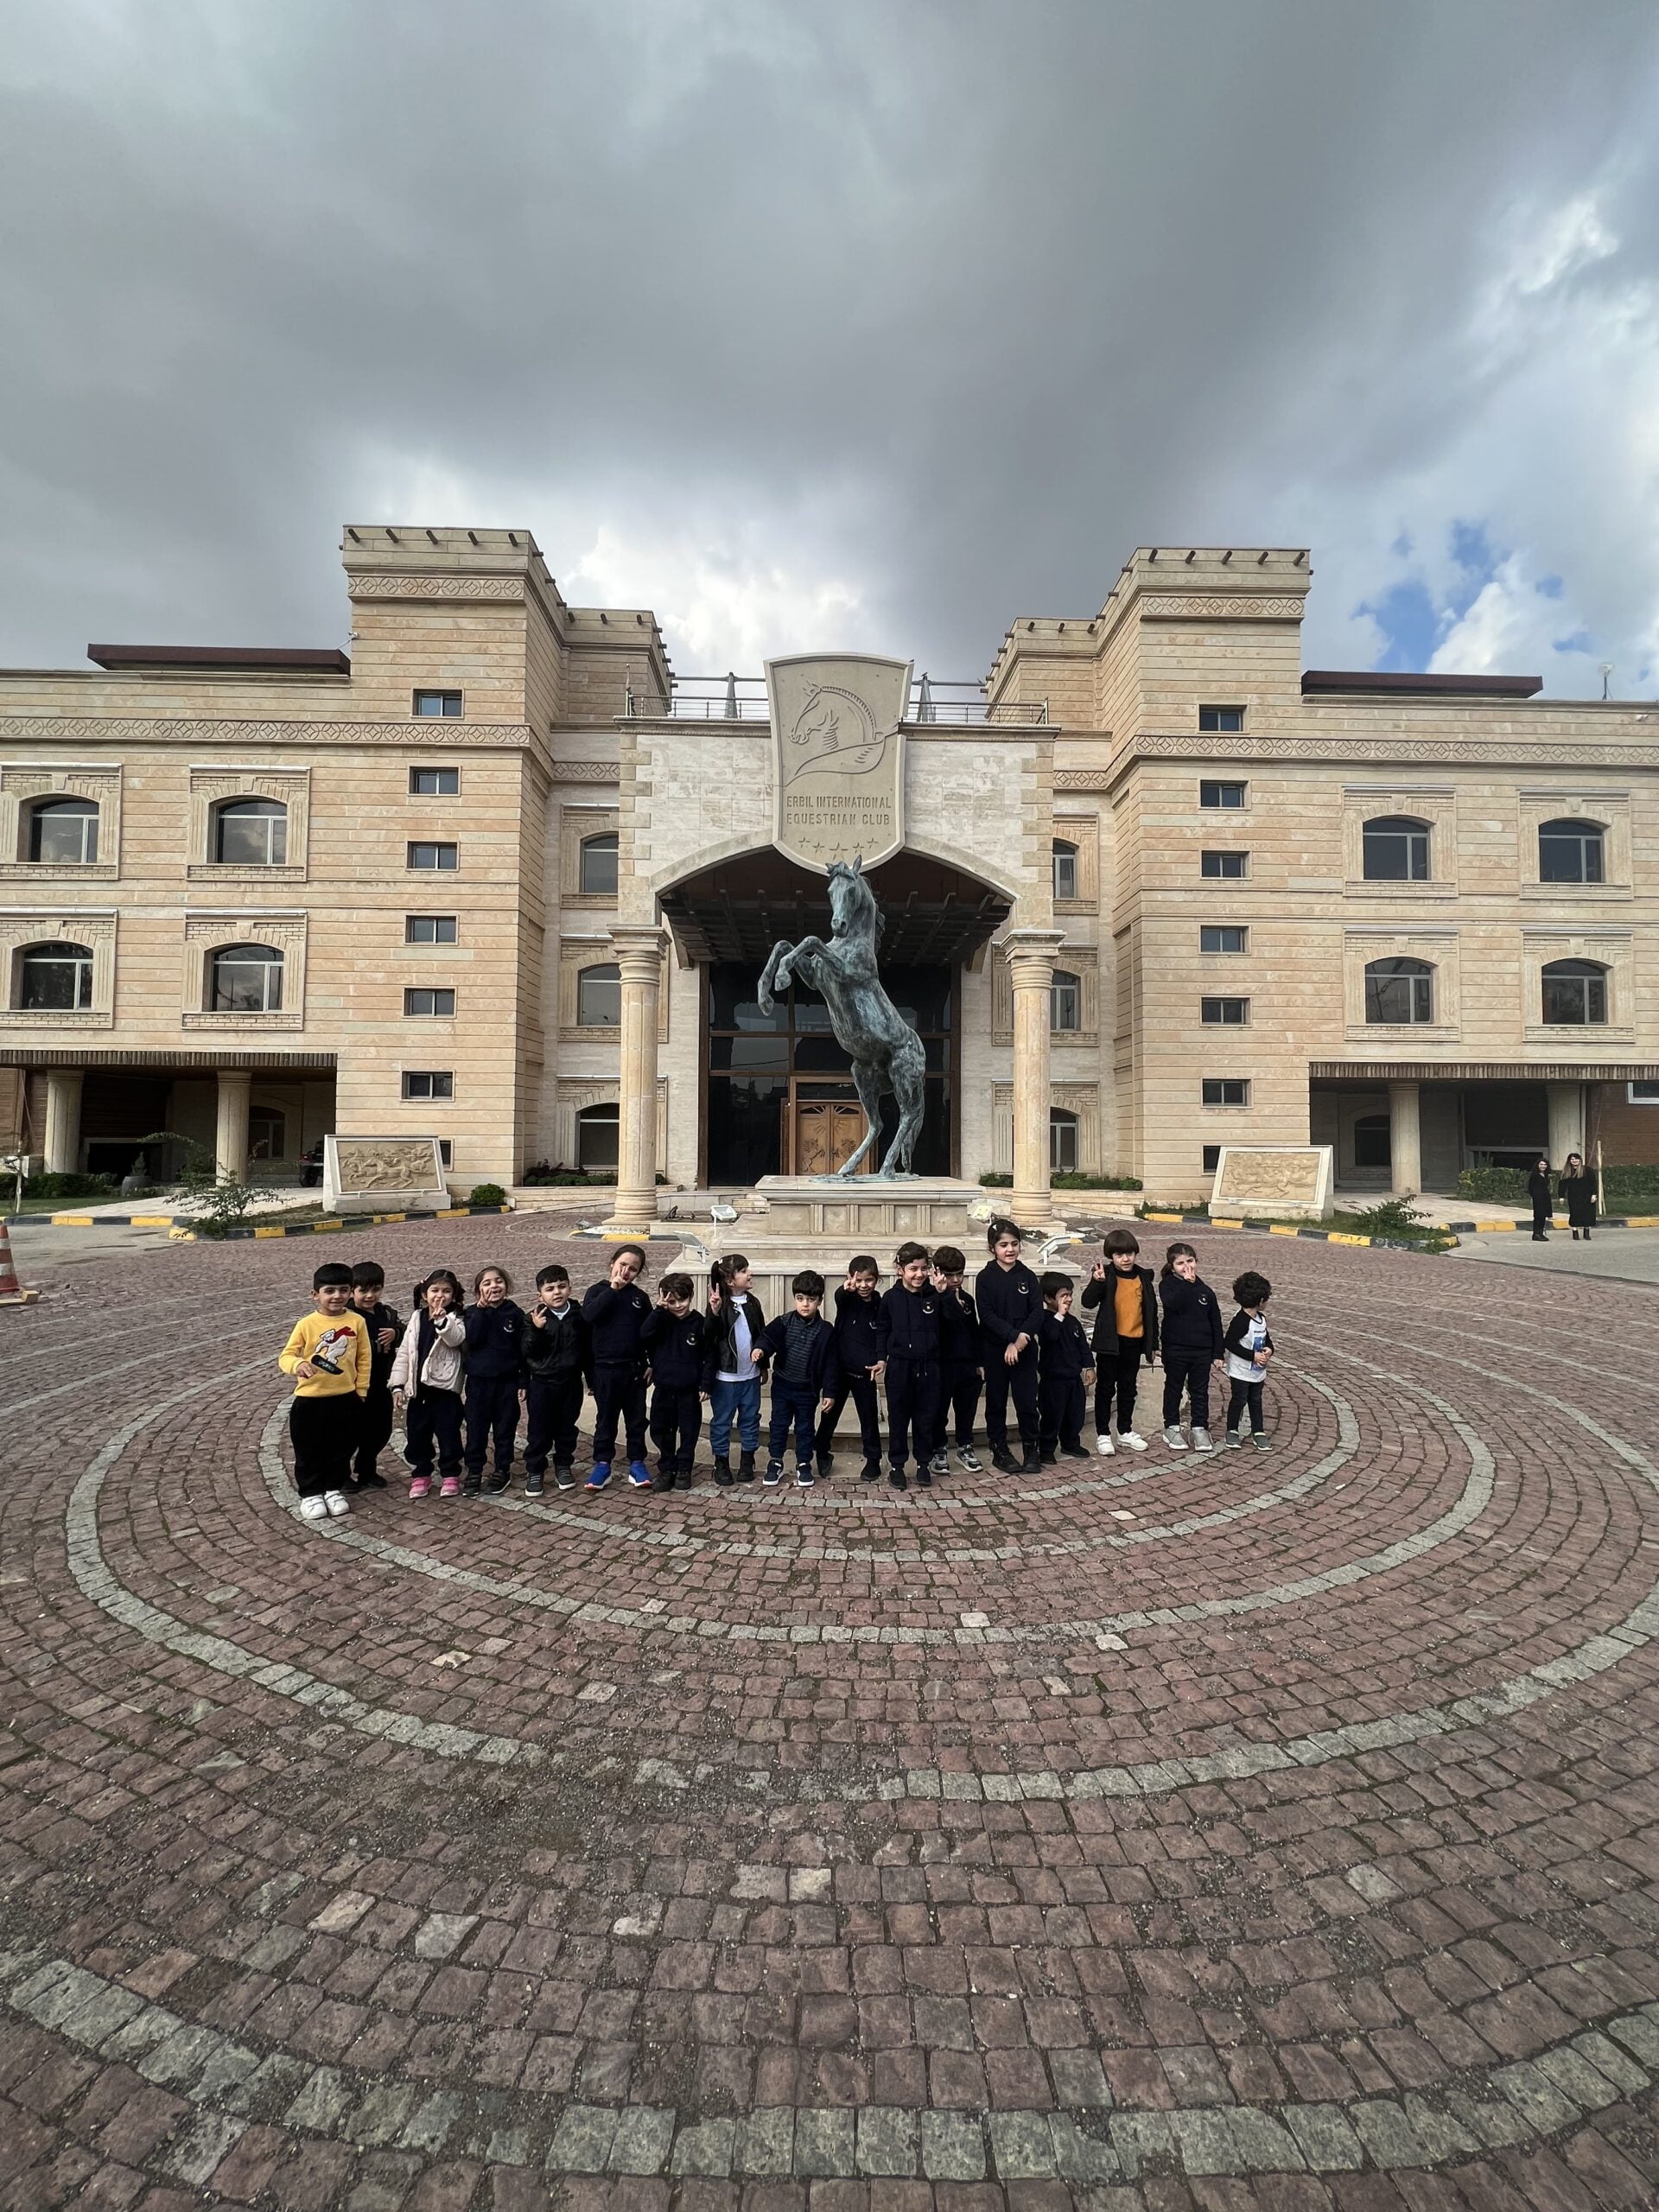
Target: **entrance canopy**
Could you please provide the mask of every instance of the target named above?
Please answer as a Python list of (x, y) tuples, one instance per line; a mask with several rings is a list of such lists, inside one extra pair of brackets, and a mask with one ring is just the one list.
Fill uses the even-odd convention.
[[(827, 881), (766, 847), (683, 880), (661, 896), (662, 912), (683, 954), (693, 962), (763, 963), (776, 941), (815, 933), (828, 938), (831, 927)], [(1006, 921), (1013, 907), (1009, 897), (945, 863), (906, 850), (868, 873), (887, 924), (878, 951), (881, 965), (950, 965), (967, 958)]]

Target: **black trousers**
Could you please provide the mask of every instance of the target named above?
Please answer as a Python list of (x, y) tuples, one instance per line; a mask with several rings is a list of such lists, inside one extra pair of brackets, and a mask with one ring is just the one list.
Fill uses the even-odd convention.
[(294, 1454), (296, 1490), (301, 1497), (321, 1496), (327, 1491), (344, 1491), (350, 1485), (352, 1458), (359, 1436), (359, 1402), (354, 1390), (327, 1397), (295, 1396), (290, 1406), (289, 1429)]
[(1552, 1207), (1550, 1201), (1534, 1198), (1532, 1215), (1532, 1229), (1535, 1235), (1548, 1231), (1551, 1225)]
[(1095, 1420), (1097, 1434), (1108, 1434), (1115, 1402), (1119, 1434), (1133, 1430), (1140, 1365), (1144, 1357), (1144, 1338), (1119, 1338), (1116, 1354), (1097, 1353), (1095, 1393)]
[(623, 1428), (628, 1460), (643, 1461), (646, 1447), (646, 1395), (644, 1377), (635, 1364), (611, 1363), (596, 1366), (593, 1385), (595, 1405), (594, 1452), (595, 1463), (609, 1463), (613, 1456), (620, 1422)]
[(360, 1483), (375, 1474), (378, 1458), (390, 1439), (395, 1420), (390, 1389), (372, 1387), (360, 1404), (353, 1467), (354, 1477)]
[(1245, 1382), (1231, 1377), (1230, 1383), (1230, 1397), (1226, 1418), (1227, 1431), (1230, 1433), (1239, 1430), (1243, 1414), (1248, 1406), (1252, 1433), (1261, 1434), (1264, 1428), (1263, 1405), (1264, 1385), (1262, 1381)]
[(836, 1428), (848, 1398), (850, 1395), (858, 1415), (862, 1451), (867, 1463), (878, 1463), (881, 1458), (882, 1440), (879, 1392), (877, 1383), (866, 1373), (843, 1373), (830, 1408), (817, 1422), (816, 1446), (818, 1454), (828, 1455), (833, 1453)]
[(700, 1395), (696, 1387), (656, 1383), (652, 1389), (649, 1424), (651, 1436), (665, 1468), (690, 1468), (701, 1431), (702, 1412)]
[(458, 1393), (429, 1387), (406, 1400), (404, 1413), (405, 1458), (413, 1473), (430, 1477), (435, 1449), (439, 1474), (445, 1477), (460, 1474), (462, 1459), (462, 1406)]
[(918, 1464), (925, 1465), (935, 1448), (933, 1440), (938, 1423), (942, 1384), (941, 1370), (935, 1362), (889, 1358), (885, 1373), (891, 1464), (895, 1470), (903, 1470), (912, 1446)]
[(1052, 1453), (1058, 1443), (1074, 1449), (1079, 1447), (1086, 1403), (1085, 1388), (1080, 1376), (1042, 1376), (1039, 1384), (1039, 1425), (1041, 1450)]
[(1209, 1427), (1209, 1395), (1212, 1356), (1209, 1351), (1195, 1352), (1170, 1348), (1166, 1344), (1163, 1351), (1165, 1378), (1163, 1398), (1164, 1425), (1166, 1428), (1179, 1426), (1183, 1386), (1190, 1395), (1192, 1427)]
[(814, 1455), (817, 1418), (823, 1394), (813, 1387), (791, 1384), (775, 1373), (772, 1380), (768, 1445), (771, 1459), (781, 1459), (792, 1427), (798, 1464), (811, 1464)]
[(496, 1376), (467, 1375), (465, 1391), (466, 1465), (469, 1477), (475, 1480), (481, 1475), (492, 1444), (495, 1471), (502, 1476), (511, 1473), (518, 1420), (518, 1379), (516, 1372)]
[(1029, 1348), (1014, 1367), (1008, 1367), (999, 1347), (987, 1348), (985, 1362), (985, 1414), (987, 1438), (993, 1451), (1006, 1450), (1007, 1440), (1007, 1411), (1008, 1398), (1013, 1397), (1020, 1444), (1031, 1449), (1038, 1446), (1039, 1430), (1038, 1365), (1034, 1348)]
[(945, 1450), (953, 1425), (957, 1447), (966, 1450), (973, 1442), (974, 1425), (983, 1387), (976, 1366), (954, 1366), (944, 1371), (933, 1449), (938, 1452)]
[(568, 1466), (573, 1462), (577, 1446), (577, 1423), (585, 1392), (583, 1378), (578, 1374), (562, 1377), (530, 1377), (526, 1384), (527, 1427), (524, 1462), (527, 1473), (544, 1475), (550, 1449), (555, 1464)]

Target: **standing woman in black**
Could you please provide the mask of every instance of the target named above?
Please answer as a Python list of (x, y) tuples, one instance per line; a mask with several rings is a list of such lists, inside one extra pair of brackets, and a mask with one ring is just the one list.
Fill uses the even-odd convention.
[(1548, 1241), (1547, 1232), (1552, 1217), (1552, 1198), (1549, 1166), (1547, 1156), (1540, 1155), (1529, 1176), (1528, 1192), (1532, 1208), (1532, 1236), (1534, 1241)]
[(1560, 1190), (1566, 1203), (1573, 1239), (1588, 1242), (1598, 1212), (1599, 1179), (1594, 1171), (1587, 1170), (1581, 1155), (1575, 1152), (1569, 1154), (1560, 1176)]

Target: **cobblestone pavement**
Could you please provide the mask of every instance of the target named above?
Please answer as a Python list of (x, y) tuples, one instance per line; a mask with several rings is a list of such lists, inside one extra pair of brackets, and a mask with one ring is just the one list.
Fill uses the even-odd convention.
[[(325, 1248), (311, 1239), (87, 1261), (51, 1301), (0, 1319), (0, 1654), (7, 1680), (0, 1796), (0, 2210), (245, 2204), (311, 2212), (1225, 2212), (1650, 2206), (1659, 2200), (1659, 1299), (1641, 1289), (1236, 1234), (1197, 1240), (1217, 1287), (1249, 1262), (1274, 1277), (1274, 1453), (1117, 1457), (1024, 1479), (954, 1475), (929, 1497), (871, 1495), (844, 1478), (811, 1495), (720, 1491), (410, 1504), (396, 1485), (319, 1530), (295, 1516), (275, 1354)], [(390, 1229), (338, 1243), (384, 1260), (398, 1303), (426, 1266), (545, 1256), (551, 1225), (480, 1220)], [(602, 1249), (563, 1244), (579, 1278), (599, 1271)]]

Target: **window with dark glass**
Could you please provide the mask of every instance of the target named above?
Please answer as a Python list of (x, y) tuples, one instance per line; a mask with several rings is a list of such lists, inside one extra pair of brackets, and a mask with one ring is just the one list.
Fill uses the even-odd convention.
[(1058, 1033), (1078, 1032), (1082, 1027), (1082, 985), (1080, 977), (1072, 972), (1058, 969), (1053, 971), (1051, 995), (1051, 1030)]
[(1200, 925), (1200, 949), (1203, 953), (1243, 954), (1247, 950), (1248, 933), (1245, 925)]
[(41, 800), (30, 809), (29, 825), (29, 858), (31, 862), (60, 865), (88, 866), (97, 862), (99, 844), (99, 808), (95, 803), (82, 798)]
[(1542, 823), (1539, 831), (1539, 871), (1541, 882), (1599, 883), (1605, 880), (1604, 826), (1576, 818), (1562, 818)]
[(1234, 733), (1242, 732), (1244, 727), (1244, 708), (1235, 705), (1200, 705), (1198, 709), (1198, 726), (1200, 732)]
[(410, 914), (405, 917), (405, 942), (410, 944), (454, 944), (458, 941), (457, 917), (452, 914)]
[(451, 1071), (404, 1071), (402, 1078), (402, 1096), (408, 1101), (448, 1101), (454, 1096), (454, 1076)]
[(409, 772), (409, 786), (411, 796), (450, 796), (459, 794), (459, 768), (452, 766), (412, 767)]
[(1205, 1107), (1244, 1106), (1249, 1103), (1249, 1080), (1241, 1078), (1202, 1078), (1202, 1103)]
[(1365, 1020), (1369, 1024), (1399, 1025), (1429, 1023), (1433, 1020), (1433, 969), (1430, 963), (1410, 957), (1387, 957), (1367, 963), (1364, 973)]
[(616, 832), (600, 834), (582, 840), (580, 850), (580, 892), (584, 895), (614, 899), (618, 887), (619, 838)]
[(1363, 877), (1367, 881), (1414, 881), (1429, 880), (1429, 824), (1408, 817), (1381, 817), (1366, 821), (1363, 828)]
[(264, 798), (226, 801), (214, 809), (213, 859), (218, 864), (249, 868), (276, 867), (287, 864), (287, 807), (281, 802)]
[(1078, 897), (1078, 847), (1070, 841), (1056, 839), (1052, 841), (1052, 898), (1058, 901), (1076, 901)]
[(413, 694), (413, 713), (416, 717), (461, 718), (462, 711), (462, 692), (455, 690), (418, 689)]
[(20, 957), (18, 1004), (21, 1010), (48, 1012), (82, 1010), (92, 1007), (93, 954), (90, 947), (71, 941), (48, 941), (25, 947)]
[(1199, 786), (1199, 804), (1201, 809), (1220, 810), (1241, 810), (1245, 807), (1247, 786), (1243, 781), (1201, 779)]
[(458, 869), (458, 846), (452, 842), (411, 841), (407, 845), (407, 864), (410, 870), (449, 872)]
[(1051, 1173), (1076, 1173), (1078, 1167), (1079, 1116), (1071, 1110), (1055, 1108), (1051, 1110), (1050, 1130)]
[(406, 1017), (453, 1017), (455, 1011), (455, 993), (454, 989), (422, 987), (409, 987), (404, 992), (404, 1013)]
[(256, 1014), (276, 1012), (282, 1007), (283, 956), (278, 949), (247, 942), (222, 948), (213, 952), (210, 964), (209, 1011), (222, 1013)]
[(620, 1116), (618, 1105), (603, 1103), (582, 1109), (576, 1116), (576, 1167), (583, 1173), (615, 1172), (620, 1160)]
[(1213, 1174), (1219, 1166), (1222, 1147), (1217, 1144), (1205, 1144), (1201, 1148), (1201, 1165), (1203, 1172)]
[(1244, 1026), (1248, 1020), (1249, 1000), (1243, 997), (1205, 996), (1201, 999), (1201, 1020), (1204, 1024), (1216, 1026)]
[(1248, 855), (1243, 851), (1207, 850), (1201, 853), (1201, 875), (1204, 879), (1236, 880), (1245, 879), (1248, 872)]
[(620, 1026), (620, 970), (618, 963), (601, 963), (581, 970), (577, 978), (576, 1021), (579, 1027), (609, 1027)]
[(1353, 1123), (1352, 1136), (1353, 1165), (1357, 1169), (1391, 1168), (1391, 1138), (1390, 1118), (1387, 1113), (1357, 1116)]
[(1607, 970), (1600, 964), (1580, 959), (1566, 959), (1546, 963), (1542, 969), (1542, 1021), (1547, 1025), (1577, 1026), (1603, 1025), (1608, 1021)]

